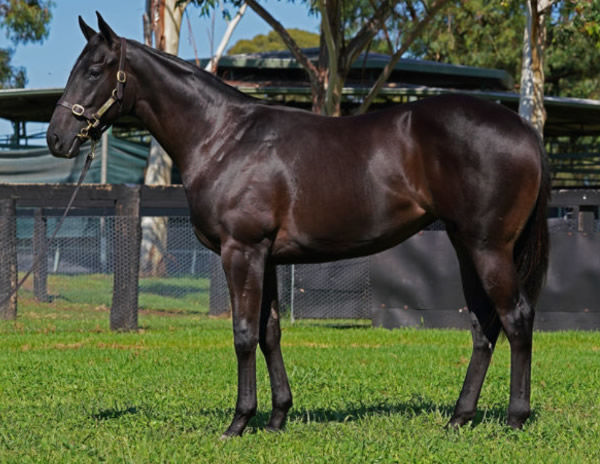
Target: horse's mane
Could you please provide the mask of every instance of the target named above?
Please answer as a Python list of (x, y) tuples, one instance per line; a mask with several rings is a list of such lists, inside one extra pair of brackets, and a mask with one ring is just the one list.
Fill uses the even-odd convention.
[(218, 87), (224, 93), (232, 97), (248, 101), (261, 102), (261, 100), (252, 97), (225, 83), (218, 77), (176, 56), (157, 49), (149, 47), (131, 39), (127, 39), (128, 44), (132, 45), (153, 57), (164, 64), (179, 76), (187, 76), (196, 78), (202, 81), (208, 81), (208, 85)]

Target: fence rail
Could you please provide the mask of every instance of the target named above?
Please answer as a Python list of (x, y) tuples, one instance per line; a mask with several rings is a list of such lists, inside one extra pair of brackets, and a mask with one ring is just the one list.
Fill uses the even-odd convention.
[[(150, 295), (162, 297), (160, 305), (169, 306), (168, 297), (176, 294), (179, 304), (192, 305), (197, 304), (214, 314), (229, 310), (228, 292), (218, 257), (200, 246), (195, 238), (187, 217), (189, 213), (184, 190), (181, 186), (83, 185), (74, 204), (74, 208), (58, 237), (51, 243), (46, 239), (52, 232), (58, 216), (62, 214), (74, 186), (61, 184), (0, 184), (0, 297), (14, 287), (18, 269), (28, 269), (37, 258), (41, 264), (34, 271), (32, 291), (38, 301), (50, 301), (57, 290), (48, 285), (57, 286), (55, 275), (63, 275), (67, 281), (78, 274), (92, 275), (112, 290), (101, 293), (102, 303), (110, 307), (111, 328), (118, 330), (136, 329), (139, 300), (146, 306)], [(388, 263), (395, 269), (384, 269), (386, 259), (368, 257), (359, 259), (312, 265), (282, 266), (279, 270), (280, 298), (284, 307), (292, 309), (294, 317), (378, 318), (387, 317), (392, 313), (388, 310), (381, 316), (381, 295), (376, 295), (383, 276), (392, 274), (398, 266), (397, 262)], [(587, 247), (599, 230), (598, 213), (600, 190), (554, 190), (551, 204), (551, 215), (559, 218), (551, 221), (552, 230), (583, 235)], [(169, 239), (167, 249), (166, 280), (140, 278), (140, 220), (141, 216), (168, 216)], [(445, 234), (436, 234), (441, 225), (436, 223), (427, 233), (449, 253), (444, 259), (455, 261), (452, 249), (444, 242)], [(422, 305), (424, 300), (402, 291), (396, 306), (403, 308)], [(0, 310), (0, 317), (16, 318), (16, 297)], [(445, 294), (432, 285), (413, 289), (415, 293), (439, 295)], [(567, 251), (581, 241), (572, 240), (561, 247)], [(451, 281), (450, 287), (460, 290), (460, 282)], [(439, 313), (441, 308), (416, 308)], [(440, 281), (452, 278), (446, 274)], [(449, 320), (438, 315), (439, 321)]]

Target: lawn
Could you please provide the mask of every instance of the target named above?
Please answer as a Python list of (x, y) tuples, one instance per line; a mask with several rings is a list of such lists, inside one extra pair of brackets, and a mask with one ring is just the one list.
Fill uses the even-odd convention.
[[(208, 313), (209, 299), (209, 279), (192, 276), (180, 276), (160, 278), (139, 278), (139, 307), (148, 310), (156, 310), (176, 312), (191, 312)], [(110, 308), (112, 299), (113, 276), (109, 274), (81, 274), (73, 275), (49, 274), (48, 279), (47, 291), (51, 298), (64, 307), (69, 306)], [(32, 297), (33, 279), (28, 279), (19, 294), (25, 297)]]
[(87, 305), (71, 301), (75, 297), (42, 305), (21, 297), (17, 322), (0, 322), (0, 463), (110, 463), (227, 463), (236, 462), (269, 463), (520, 462), (600, 462), (600, 332), (535, 333), (532, 398), (533, 416), (518, 433), (505, 426), (509, 373), (509, 353), (507, 340), (500, 341), (481, 396), (479, 413), (474, 423), (457, 431), (445, 429), (462, 382), (470, 354), (470, 333), (453, 330), (388, 330), (370, 328), (367, 323), (302, 321), (292, 324), (283, 320), (283, 349), (295, 401), (285, 432), (276, 434), (264, 431), (270, 407), (268, 376), (261, 357), (258, 363), (259, 412), (243, 437), (226, 441), (218, 439), (232, 417), (236, 391), (236, 367), (229, 319), (211, 319), (200, 312), (144, 310), (139, 317), (141, 329), (134, 333), (113, 333), (108, 330), (108, 312), (103, 305)]

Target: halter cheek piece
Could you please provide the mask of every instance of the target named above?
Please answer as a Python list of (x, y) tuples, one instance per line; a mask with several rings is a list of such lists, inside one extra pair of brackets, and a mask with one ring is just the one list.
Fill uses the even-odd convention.
[(70, 110), (75, 117), (85, 119), (88, 124), (80, 130), (77, 136), (84, 141), (91, 138), (89, 134), (90, 130), (100, 128), (102, 131), (101, 122), (102, 116), (116, 103), (122, 104), (124, 87), (127, 79), (127, 76), (124, 70), (126, 51), (126, 40), (123, 38), (120, 39), (121, 48), (119, 62), (119, 68), (116, 75), (117, 83), (110, 96), (102, 106), (94, 113), (90, 110), (86, 110), (84, 106), (76, 103), (72, 104), (61, 98), (56, 104), (62, 106)]

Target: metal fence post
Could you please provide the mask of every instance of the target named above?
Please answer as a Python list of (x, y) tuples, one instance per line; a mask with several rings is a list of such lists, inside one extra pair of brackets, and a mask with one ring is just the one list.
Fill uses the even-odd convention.
[(47, 233), (47, 225), (46, 218), (44, 217), (42, 208), (36, 208), (34, 215), (33, 250), (33, 260), (34, 266), (33, 277), (34, 295), (36, 300), (42, 302), (48, 302), (49, 300), (47, 289), (48, 263), (47, 252), (48, 252)]
[(295, 321), (294, 306), (295, 299), (294, 297), (295, 277), (295, 266), (293, 263), (291, 266), (290, 291), (290, 316), (292, 325)]
[(0, 319), (9, 320), (15, 320), (17, 315), (17, 291), (7, 300), (6, 299), (16, 287), (18, 279), (16, 236), (16, 201), (13, 199), (0, 199)]
[(110, 317), (110, 329), (124, 331), (138, 329), (138, 286), (140, 259), (141, 229), (140, 216), (140, 186), (118, 186), (120, 191), (115, 204), (115, 239), (113, 296)]

